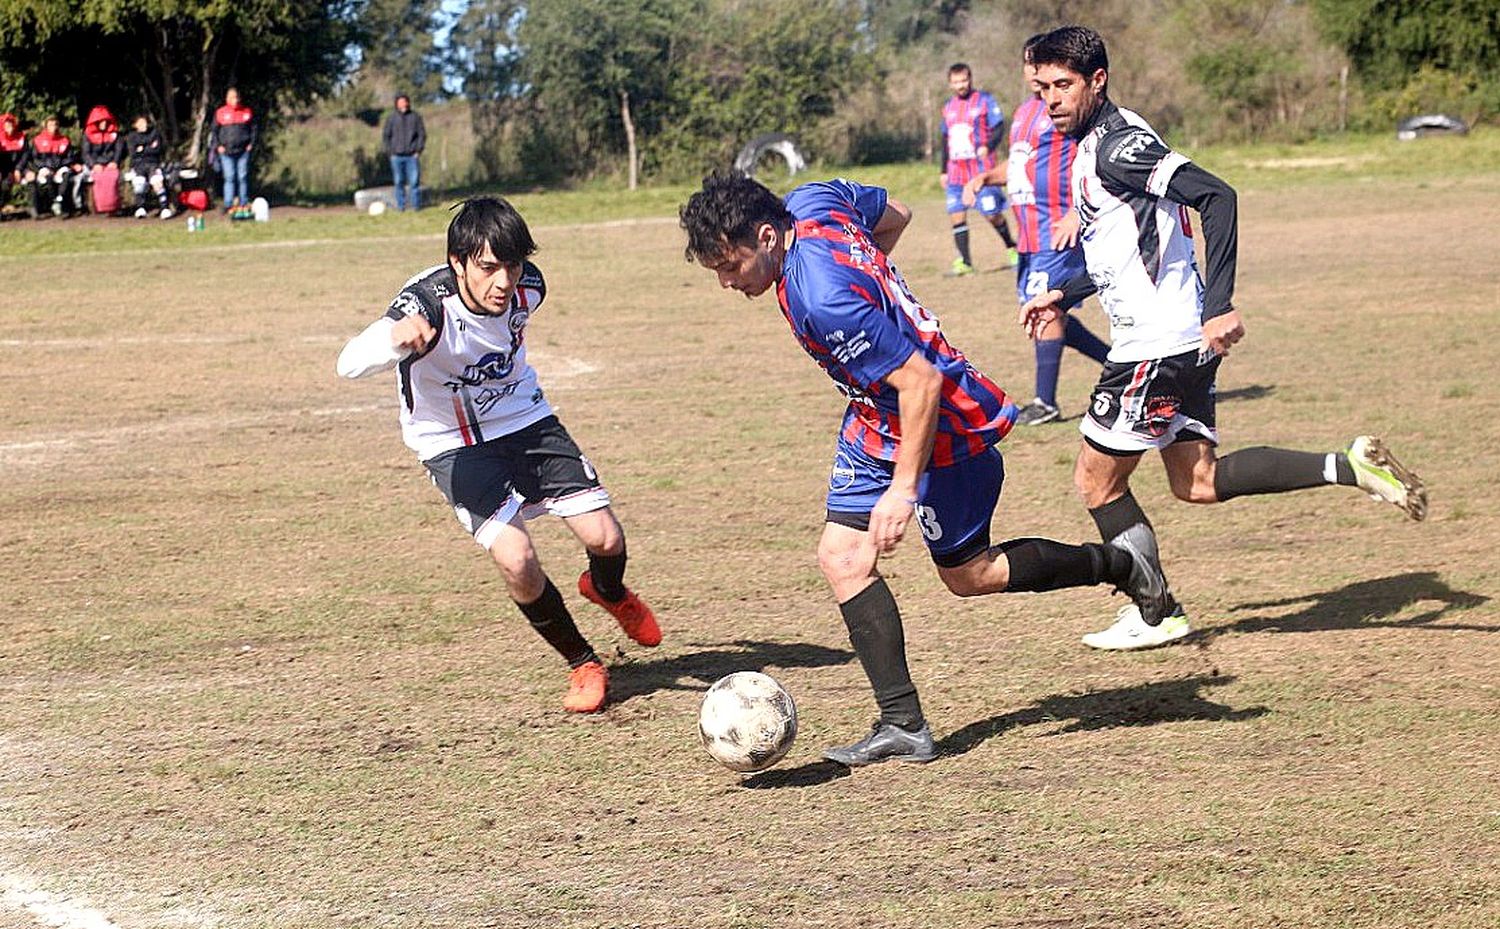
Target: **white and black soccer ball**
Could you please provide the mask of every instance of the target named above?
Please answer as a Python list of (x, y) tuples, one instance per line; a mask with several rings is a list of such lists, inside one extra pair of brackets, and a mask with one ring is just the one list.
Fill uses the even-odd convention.
[(726, 767), (738, 772), (752, 772), (766, 769), (780, 761), (791, 747), (797, 732), (797, 715), (795, 703), (788, 691), (771, 676), (758, 672), (744, 671), (730, 674), (719, 679), (707, 691), (701, 706), (699, 725), (702, 741), (709, 754)]

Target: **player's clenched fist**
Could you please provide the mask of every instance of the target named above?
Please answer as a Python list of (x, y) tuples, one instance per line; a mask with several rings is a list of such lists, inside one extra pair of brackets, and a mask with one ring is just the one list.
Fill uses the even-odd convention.
[(1229, 312), (1212, 318), (1203, 323), (1203, 342), (1218, 355), (1223, 356), (1228, 354), (1230, 348), (1244, 337), (1245, 330), (1237, 310), (1231, 309)]
[(392, 347), (413, 351), (421, 351), (436, 337), (436, 330), (420, 313), (413, 313), (398, 321), (391, 329)]

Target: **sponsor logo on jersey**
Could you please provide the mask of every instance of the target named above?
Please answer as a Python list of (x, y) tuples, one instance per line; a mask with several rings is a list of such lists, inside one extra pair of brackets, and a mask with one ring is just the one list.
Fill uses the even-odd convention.
[(863, 329), (848, 337), (843, 330), (836, 330), (829, 334), (830, 352), (839, 363), (846, 365), (872, 347), (871, 342)]
[(514, 394), (516, 389), (520, 386), (520, 382), (513, 382), (495, 387), (489, 387), (479, 392), (471, 398), (474, 407), (481, 414), (487, 413), (498, 403)]
[(1155, 142), (1155, 138), (1149, 133), (1143, 130), (1136, 130), (1117, 144), (1107, 157), (1111, 163), (1126, 162), (1137, 162), (1141, 154)]
[(489, 352), (482, 356), (478, 362), (467, 365), (456, 381), (446, 382), (446, 386), (456, 390), (460, 385), (478, 386), (489, 380), (501, 379), (508, 376), (514, 369), (514, 355), (509, 352)]

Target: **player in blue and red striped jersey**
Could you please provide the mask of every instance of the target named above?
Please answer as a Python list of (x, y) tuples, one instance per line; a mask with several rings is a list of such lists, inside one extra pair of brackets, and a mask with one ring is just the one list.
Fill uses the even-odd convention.
[[(943, 166), (940, 182), (945, 188), (946, 205), (958, 254), (947, 276), (958, 276), (974, 273), (963, 193), (968, 180), (995, 167), (994, 149), (1004, 138), (1004, 113), (992, 94), (974, 89), (970, 67), (962, 62), (951, 65), (947, 80), (954, 95), (943, 105), (940, 161)], [(1016, 265), (1016, 245), (1005, 219), (1005, 197), (1001, 186), (991, 185), (980, 191), (975, 205), (995, 229), (1007, 248), (1007, 266)]]
[(878, 567), (879, 555), (893, 551), (915, 518), (943, 583), (960, 597), (1110, 583), (1136, 597), (1146, 595), (1147, 567), (1125, 543), (1071, 545), (1032, 537), (991, 545), (990, 522), (1004, 481), (1004, 464), (996, 445), (1011, 428), (1016, 409), (1002, 390), (944, 338), (938, 320), (916, 300), (888, 256), (910, 219), (910, 211), (880, 189), (842, 180), (805, 184), (782, 199), (749, 177), (716, 173), (683, 206), (679, 219), (688, 236), (687, 256), (715, 272), (721, 285), (754, 297), (773, 289), (796, 339), (850, 400), (836, 444), (819, 563), (839, 603), (851, 642), (872, 685), (881, 716), (869, 736), (853, 745), (827, 750), (824, 757), (851, 766), (887, 761), (927, 762), (938, 754), (907, 667), (900, 613)]
[[(1084, 253), (1078, 241), (1078, 215), (1072, 210), (1071, 173), (1077, 143), (1056, 129), (1034, 84), (1036, 68), (1030, 61), (1030, 48), (1045, 36), (1038, 33), (1023, 45), (1023, 75), (1033, 94), (1017, 108), (1011, 124), (1008, 160), (971, 179), (963, 192), (966, 204), (979, 196), (984, 185), (1004, 182), (1018, 226), (1017, 294), (1021, 303), (1085, 272)], [(1017, 425), (1039, 425), (1061, 419), (1056, 393), (1063, 349), (1070, 346), (1102, 366), (1110, 348), (1071, 313), (1049, 324), (1034, 342), (1036, 397), (1019, 411)]]

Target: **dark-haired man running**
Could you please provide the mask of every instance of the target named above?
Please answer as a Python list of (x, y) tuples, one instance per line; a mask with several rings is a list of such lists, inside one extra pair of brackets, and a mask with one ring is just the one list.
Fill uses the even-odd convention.
[(1103, 544), (1073, 545), (1040, 538), (1017, 538), (992, 546), (990, 524), (1004, 482), (1004, 463), (996, 445), (1010, 431), (1017, 412), (1009, 397), (943, 336), (937, 319), (916, 300), (888, 256), (910, 220), (910, 211), (882, 190), (841, 179), (803, 185), (783, 199), (753, 180), (739, 175), (710, 175), (679, 213), (688, 241), (686, 256), (714, 272), (721, 285), (752, 298), (773, 290), (797, 341), (850, 400), (835, 448), (818, 557), (881, 713), (869, 736), (851, 745), (827, 750), (824, 757), (852, 767), (893, 760), (923, 763), (938, 755), (907, 666), (901, 617), (892, 593), (878, 570), (879, 556), (893, 551), (915, 521), (943, 583), (959, 597), (1107, 584), (1126, 591), (1145, 610), (1158, 609), (1164, 590), (1130, 534)]
[[(1358, 435), (1346, 451), (1322, 453), (1256, 446), (1216, 456), (1215, 378), (1221, 360), (1245, 333), (1233, 299), (1237, 245), (1237, 196), (1229, 185), (1165, 145), (1143, 118), (1107, 98), (1108, 60), (1103, 38), (1087, 27), (1069, 26), (1053, 30), (1031, 46), (1032, 79), (1056, 128), (1079, 142), (1072, 181), (1087, 271), (1027, 301), (1018, 320), (1033, 337), (1064, 315), (1068, 306), (1095, 292), (1111, 321), (1112, 346), (1082, 425), (1083, 441), (1075, 468), (1075, 483), (1105, 540), (1130, 532), (1147, 540), (1146, 552), (1157, 563), (1155, 532), (1131, 492), (1128, 481), (1145, 451), (1159, 451), (1174, 495), (1187, 502), (1210, 504), (1248, 495), (1276, 493), (1333, 484), (1354, 486), (1420, 520), (1426, 515), (1427, 495), (1422, 481), (1394, 458), (1380, 438)], [(1111, 627), (1084, 637), (1085, 644), (1102, 649), (1133, 649), (1164, 644), (1189, 634), (1187, 615), (1168, 593), (1163, 612), (1124, 606)], [(1200, 212), (1206, 240), (1206, 281), (1200, 279), (1188, 224), (1188, 206)]]
[(564, 708), (573, 712), (598, 712), (606, 701), (607, 670), (577, 627), (558, 589), (543, 571), (524, 520), (545, 513), (560, 517), (583, 545), (590, 565), (578, 578), (579, 593), (612, 614), (630, 638), (647, 647), (659, 645), (661, 632), (651, 609), (623, 583), (627, 556), (624, 535), (593, 467), (552, 412), (526, 356), (525, 329), (547, 294), (543, 275), (529, 259), (537, 247), (522, 216), (504, 199), (478, 196), (462, 203), (447, 230), (447, 261), (408, 279), (384, 315), (345, 345), (336, 365), (340, 375), (353, 378), (397, 367), (403, 437), (452, 505), (460, 522), (498, 564), (510, 594), (533, 627), (572, 667)]

